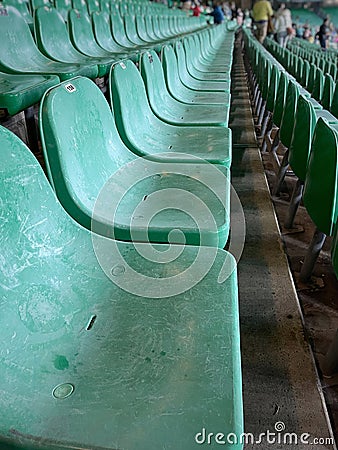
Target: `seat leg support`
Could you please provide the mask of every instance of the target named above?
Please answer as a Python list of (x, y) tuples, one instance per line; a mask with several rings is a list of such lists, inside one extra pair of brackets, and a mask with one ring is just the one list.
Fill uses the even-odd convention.
[(299, 277), (301, 281), (306, 281), (310, 278), (314, 268), (317, 259), (326, 239), (326, 235), (317, 229), (316, 230), (312, 240), (309, 248), (305, 257), (304, 263), (303, 263)]
[(298, 179), (293, 191), (290, 202), (288, 214), (286, 220), (284, 224), (285, 229), (289, 229), (293, 228), (293, 225), (295, 217), (297, 211), (302, 198), (304, 183)]

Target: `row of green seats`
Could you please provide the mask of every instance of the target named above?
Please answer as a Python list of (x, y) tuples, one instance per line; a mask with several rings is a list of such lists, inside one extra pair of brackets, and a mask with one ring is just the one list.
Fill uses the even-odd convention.
[(287, 68), (288, 72), (295, 77), (298, 82), (322, 105), (324, 109), (331, 112), (336, 117), (338, 117), (338, 88), (337, 69), (336, 65), (328, 61), (320, 67), (313, 63), (311, 64), (300, 56), (292, 52), (288, 49), (283, 49), (276, 43), (268, 38), (265, 43), (266, 47), (278, 60), (283, 66)]
[(289, 215), (284, 226), (292, 229), (295, 214), (302, 198), (307, 211), (317, 228), (299, 276), (306, 281), (311, 275), (315, 262), (324, 242), (326, 235), (332, 235), (334, 227), (337, 222), (338, 210), (336, 206), (338, 198), (338, 119), (321, 107), (317, 101), (311, 98), (309, 93), (301, 87), (293, 77), (261, 46), (245, 31), (245, 40), (252, 68), (254, 73), (251, 79), (255, 87), (256, 96), (261, 97), (260, 107), (266, 110), (262, 114), (262, 135), (271, 134), (271, 128), (267, 125), (269, 121), (277, 127), (277, 131), (271, 150), (274, 158), (278, 159), (277, 151), (280, 147), (280, 141), (285, 151), (282, 163), (279, 168), (274, 194), (278, 194), (280, 187), (288, 166), (290, 165), (298, 179), (290, 204)]
[[(0, 445), (3, 450), (12, 450), (18, 446), (27, 450), (60, 448), (92, 448), (143, 450), (165, 447), (186, 450), (201, 447), (197, 438), (206, 427), (231, 437), (231, 448), (242, 450), (243, 425), (236, 262), (230, 254), (216, 247), (220, 244), (208, 229), (205, 215), (208, 210), (217, 225), (224, 223), (229, 213), (229, 170), (231, 159), (213, 157), (229, 146), (230, 133), (225, 125), (191, 124), (170, 125), (155, 117), (150, 108), (143, 79), (163, 76), (174, 56), (179, 66), (178, 52), (184, 48), (185, 68), (188, 57), (196, 71), (190, 80), (200, 73), (199, 88), (182, 84), (190, 101), (182, 104), (191, 114), (201, 108), (203, 95), (228, 98), (230, 81), (227, 76), (231, 67), (233, 35), (222, 26), (198, 33), (192, 46), (163, 47), (161, 65), (155, 52), (147, 51), (141, 55), (139, 72), (131, 59), (116, 63), (110, 70), (111, 109), (97, 86), (89, 78), (79, 77), (64, 81), (46, 92), (41, 103), (39, 121), (48, 174), (57, 199), (35, 158), (19, 139), (6, 129), (0, 127), (0, 192), (3, 209), (1, 253), (4, 257), (0, 279), (0, 296), (4, 300), (0, 319), (3, 344), (0, 350), (3, 366), (0, 375), (2, 393), (0, 404), (5, 417), (0, 425)], [(122, 128), (126, 129), (130, 120), (135, 138), (130, 137), (132, 143), (140, 149), (152, 149), (146, 158), (139, 158), (124, 140)], [(193, 222), (183, 212), (198, 220), (200, 240), (195, 242)], [(227, 81), (206, 81), (202, 73), (215, 77), (222, 73)], [(194, 140), (201, 156), (210, 156), (211, 164), (194, 156)], [(175, 229), (181, 230), (189, 246), (176, 240)], [(126, 242), (127, 230), (135, 232), (134, 242)], [(221, 113), (218, 101), (210, 112)], [(108, 217), (119, 197), (115, 213)], [(189, 52), (198, 48), (199, 58)], [(149, 126), (158, 127), (146, 135)], [(209, 91), (218, 83), (220, 90)], [(138, 242), (150, 239), (152, 244)]]
[(316, 64), (324, 69), (325, 62), (330, 62), (337, 63), (337, 54), (330, 51), (323, 52), (320, 46), (299, 38), (295, 38), (288, 42), (287, 47), (300, 56)]

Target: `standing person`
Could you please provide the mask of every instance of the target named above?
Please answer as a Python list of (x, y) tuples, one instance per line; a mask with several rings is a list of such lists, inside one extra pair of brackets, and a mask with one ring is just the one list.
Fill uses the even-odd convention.
[(322, 50), (326, 50), (326, 43), (328, 36), (328, 30), (329, 22), (328, 18), (325, 18), (322, 24), (319, 29), (318, 34), (317, 32), (316, 37), (318, 37)]
[(221, 7), (221, 3), (222, 2), (218, 1), (214, 4), (213, 9), (213, 11), (207, 14), (213, 16), (214, 20), (214, 24), (218, 25), (223, 23), (224, 21), (224, 15), (223, 11)]
[(202, 11), (200, 4), (198, 0), (195, 0), (192, 6), (193, 16), (195, 17), (199, 17)]
[(271, 19), (273, 15), (273, 11), (270, 2), (267, 0), (257, 0), (255, 3), (252, 11), (254, 23), (256, 27), (255, 35), (258, 41), (262, 43), (267, 35), (268, 29), (268, 24)]
[(243, 24), (243, 20), (244, 16), (243, 12), (241, 8), (238, 8), (237, 11), (237, 16), (236, 18), (237, 24), (240, 28)]
[(275, 15), (275, 21), (274, 26), (276, 34), (277, 41), (282, 47), (286, 47), (287, 42), (292, 34), (293, 30), (292, 26), (291, 11), (286, 7), (285, 3), (281, 3), (279, 8)]

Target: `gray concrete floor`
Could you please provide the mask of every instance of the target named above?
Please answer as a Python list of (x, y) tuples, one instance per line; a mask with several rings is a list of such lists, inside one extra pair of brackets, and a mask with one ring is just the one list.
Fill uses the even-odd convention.
[[(239, 286), (245, 426), (246, 433), (252, 433), (257, 441), (261, 433), (275, 433), (276, 437), (271, 437), (269, 442), (266, 437), (262, 437), (262, 443), (245, 444), (245, 449), (334, 449), (336, 445), (315, 443), (316, 438), (332, 438), (332, 432), (324, 396), (315, 366), (312, 350), (306, 337), (302, 312), (290, 271), (273, 205), (271, 199), (261, 157), (256, 141), (240, 42), (238, 38), (236, 42), (232, 80), (232, 105), (230, 119), (230, 127), (233, 132), (233, 158), (232, 183), (242, 203), (246, 220), (246, 242), (243, 254), (239, 264)], [(284, 433), (297, 433), (298, 444), (290, 444)], [(299, 442), (302, 433), (308, 433), (309, 437), (302, 436), (309, 444)], [(285, 431), (277, 434), (275, 426), (285, 427)]]

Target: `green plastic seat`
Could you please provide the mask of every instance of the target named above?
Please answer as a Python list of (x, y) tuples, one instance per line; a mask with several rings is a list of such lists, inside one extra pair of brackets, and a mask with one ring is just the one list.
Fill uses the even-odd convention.
[(160, 119), (165, 121), (174, 125), (195, 126), (227, 126), (229, 117), (229, 108), (222, 105), (199, 105), (193, 104), (189, 105), (180, 102), (172, 97), (167, 89), (161, 63), (155, 51), (150, 51), (142, 55), (141, 62), (141, 74), (146, 88), (149, 101), (151, 107), (154, 112)]
[(314, 131), (317, 120), (316, 114), (314, 108), (308, 100), (301, 95), (298, 100), (296, 113), (295, 117), (293, 137), (289, 149), (289, 163), (294, 173), (300, 180), (304, 182), (306, 177), (306, 172), (308, 160), (311, 148), (311, 144)]
[(335, 86), (335, 87), (333, 95), (332, 100), (330, 111), (334, 116), (338, 118), (338, 81)]
[(5, 8), (0, 8), (0, 36), (2, 44), (0, 47), (0, 70), (6, 72), (17, 74), (33, 74), (56, 75), (62, 80), (66, 80), (75, 76), (88, 73), (88, 68), (73, 64), (66, 64), (53, 61), (43, 55), (38, 49), (34, 41), (28, 25), (15, 8), (9, 6)]
[(196, 34), (185, 39), (190, 47), (190, 58), (193, 66), (199, 71), (207, 73), (211, 72), (218, 73), (227, 73), (227, 74), (231, 71), (232, 61), (232, 55), (233, 45), (229, 45), (228, 53), (226, 55), (219, 58), (212, 56), (208, 58), (203, 51), (204, 49), (209, 48), (210, 43), (207, 45), (209, 33), (207, 32), (202, 32), (197, 35)]
[(32, 31), (33, 29), (33, 18), (30, 12), (28, 7), (28, 3), (24, 0), (6, 0), (1, 3), (6, 6), (12, 6), (17, 9), (17, 10), (24, 19), (29, 26)]
[(68, 21), (70, 37), (73, 44), (77, 50), (87, 56), (102, 59), (102, 71), (105, 76), (108, 73), (111, 65), (113, 62), (119, 59), (119, 53), (108, 52), (99, 46), (95, 39), (91, 21), (88, 14), (80, 12), (72, 9), (69, 13)]
[(88, 14), (88, 11), (87, 4), (86, 0), (72, 0), (73, 9), (74, 9), (80, 13), (84, 14)]
[(313, 91), (317, 74), (317, 66), (313, 63), (311, 63), (310, 66), (309, 76), (308, 80), (307, 89), (311, 94)]
[(334, 81), (331, 75), (327, 73), (326, 72), (324, 83), (322, 99), (321, 101), (324, 109), (330, 111), (331, 107), (332, 99), (333, 98), (334, 86), (335, 86)]
[(149, 41), (145, 41), (141, 39), (136, 30), (135, 17), (129, 14), (124, 17), (124, 19), (125, 33), (130, 42), (137, 46), (143, 47), (145, 46), (149, 46)]
[[(149, 105), (141, 75), (133, 63), (129, 60), (114, 65), (110, 73), (110, 96), (113, 109), (115, 113), (115, 118), (119, 132), (126, 145), (135, 153), (141, 156), (147, 155), (152, 159), (163, 160), (163, 153), (172, 152), (171, 161), (175, 160), (175, 153), (186, 153), (185, 157), (179, 155), (178, 160), (190, 162), (190, 155), (196, 156), (209, 162), (230, 167), (231, 161), (231, 133), (228, 128), (220, 127), (185, 127), (170, 125), (158, 119), (151, 110)], [(133, 108), (129, 108), (132, 103)]]
[(45, 56), (56, 61), (64, 63), (71, 63), (86, 66), (87, 70), (85, 76), (94, 79), (105, 70), (105, 66), (102, 68), (97, 65), (94, 60), (80, 53), (75, 49), (70, 41), (66, 25), (61, 15), (55, 8), (43, 7), (36, 10), (34, 16), (34, 25), (36, 41), (39, 49)]
[(276, 99), (273, 112), (273, 123), (278, 127), (280, 127), (283, 115), (285, 101), (288, 84), (288, 79), (284, 72), (283, 71), (280, 75), (279, 80), (276, 97)]
[(187, 68), (189, 73), (195, 78), (200, 79), (198, 80), (229, 82), (230, 80), (230, 73), (222, 70), (218, 72), (213, 67), (211, 63), (208, 72), (197, 69), (193, 62), (196, 61), (196, 54), (198, 54), (198, 50), (194, 46), (194, 50), (191, 48), (189, 39), (185, 38), (183, 41), (183, 50), (185, 54), (185, 59)]
[(62, 17), (64, 21), (67, 21), (68, 19), (68, 13), (71, 8), (72, 10), (72, 1), (70, 0), (54, 0), (54, 3), (55, 7), (59, 13)]
[(306, 60), (304, 60), (303, 74), (301, 83), (304, 88), (308, 88), (308, 84), (310, 71), (310, 63)]
[[(168, 245), (131, 244), (95, 236), (72, 220), (58, 202), (41, 168), (32, 154), (19, 139), (6, 129), (0, 128), (0, 188), (3, 218), (1, 247), (2, 267), (0, 278), (1, 316), (0, 320), (2, 345), (0, 351), (2, 366), (0, 373), (1, 398), (0, 448), (37, 449), (42, 441), (44, 449), (61, 448), (67, 450), (79, 448), (112, 450), (118, 448), (145, 450), (167, 446), (180, 450), (197, 447), (194, 439), (206, 420), (211, 429), (239, 435), (243, 432), (243, 422), (237, 282), (235, 260), (228, 252), (207, 247), (179, 246), (180, 253), (173, 258), (162, 259)], [(100, 254), (99, 264), (92, 243)], [(205, 271), (206, 263), (211, 270)]]
[(7, 110), (8, 114), (12, 116), (23, 111), (27, 108), (36, 104), (40, 101), (45, 91), (49, 88), (59, 83), (59, 78), (56, 76), (30, 75), (15, 75), (0, 73), (0, 109), (4, 109)]
[(133, 43), (127, 38), (124, 26), (124, 23), (122, 19), (119, 14), (114, 14), (112, 13), (110, 17), (111, 19), (111, 27), (112, 35), (115, 41), (120, 45), (128, 49), (138, 50), (141, 47), (137, 46)]
[(129, 52), (130, 55), (130, 50), (123, 47), (118, 44), (113, 38), (111, 33), (110, 18), (109, 14), (106, 12), (95, 12), (92, 16), (93, 27), (95, 38), (100, 47), (107, 51), (115, 54), (121, 58), (126, 58)]
[[(156, 34), (154, 28), (153, 29), (153, 24), (152, 17), (148, 15), (147, 14), (144, 18), (145, 27), (147, 35), (148, 36), (154, 41), (158, 41), (161, 40)], [(138, 16), (136, 19), (136, 24), (138, 24)]]
[(322, 100), (324, 85), (324, 75), (321, 69), (317, 68), (312, 92), (312, 96), (318, 101), (321, 102)]
[(186, 59), (184, 49), (181, 42), (176, 42), (174, 46), (175, 48), (175, 52), (177, 57), (178, 69), (179, 76), (183, 84), (187, 87), (193, 90), (199, 91), (230, 92), (230, 81), (210, 81), (194, 78), (189, 72), (186, 65)]
[(293, 131), (298, 100), (299, 96), (299, 92), (298, 88), (295, 83), (291, 80), (289, 80), (288, 85), (282, 117), (280, 125), (280, 139), (282, 143), (285, 147), (289, 148), (291, 143)]
[(100, 10), (100, 4), (98, 0), (86, 0), (87, 3), (88, 13), (91, 16), (93, 13), (101, 11)]
[[(229, 228), (230, 177), (228, 168), (220, 166), (219, 170), (210, 165), (206, 166), (198, 162), (191, 164), (160, 163), (138, 159), (122, 142), (119, 136), (108, 104), (98, 87), (85, 78), (75, 78), (48, 91), (42, 101), (40, 111), (40, 127), (44, 152), (50, 178), (59, 199), (69, 214), (82, 225), (90, 230), (93, 219), (96, 223), (92, 229), (100, 234), (120, 240), (169, 243), (169, 233), (173, 230), (180, 229), (184, 235), (186, 243), (190, 245), (203, 245), (224, 247), (228, 238)], [(109, 203), (118, 195), (121, 180), (128, 177), (133, 166), (144, 174), (150, 174), (142, 179), (125, 187), (125, 193), (114, 214), (107, 204), (98, 212), (95, 202), (105, 184), (109, 185), (107, 192), (113, 193)], [(193, 218), (185, 214), (186, 199), (177, 195), (172, 202), (171, 209), (164, 208), (164, 198), (170, 190), (189, 191), (194, 205), (189, 205), (189, 211), (193, 214)], [(218, 197), (207, 186), (217, 186), (216, 176), (219, 175), (218, 184)], [(205, 216), (205, 207), (210, 211), (211, 222)], [(174, 237), (170, 237), (170, 243), (178, 243)], [(113, 173), (120, 169), (120, 175), (113, 177)], [(153, 218), (155, 207), (158, 214)], [(133, 159), (135, 164), (127, 166)], [(195, 181), (203, 178), (203, 183)], [(70, 84), (73, 89), (68, 91)], [(106, 200), (108, 194), (104, 193)]]
[(30, 0), (31, 10), (34, 11), (39, 8), (42, 7), (48, 7), (52, 6), (52, 3), (48, 0)]
[(338, 208), (337, 209), (338, 196), (338, 127), (334, 125), (329, 124), (321, 118), (319, 118), (315, 128), (307, 170), (304, 188), (303, 201), (307, 211), (317, 228), (323, 233), (327, 235), (331, 235), (335, 224), (337, 222)]
[(276, 99), (277, 92), (279, 81), (279, 73), (278, 69), (274, 64), (271, 71), (270, 82), (268, 86), (266, 105), (267, 110), (271, 112), (273, 111)]
[(209, 92), (197, 91), (189, 88), (183, 84), (179, 77), (177, 57), (172, 47), (167, 45), (162, 48), (161, 56), (164, 73), (168, 90), (173, 97), (180, 101), (185, 103), (210, 104), (223, 104), (230, 107), (230, 100), (231, 98), (230, 91), (226, 92)]
[(154, 35), (153, 33), (148, 33), (144, 16), (136, 16), (135, 19), (135, 24), (138, 36), (140, 37), (143, 42), (149, 43), (158, 42), (158, 40)]

